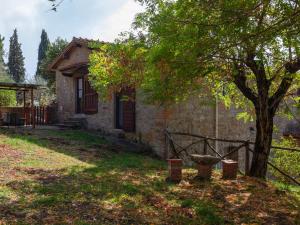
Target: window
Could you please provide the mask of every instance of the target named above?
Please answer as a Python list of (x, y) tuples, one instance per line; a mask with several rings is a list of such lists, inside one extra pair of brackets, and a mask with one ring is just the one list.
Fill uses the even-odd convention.
[(94, 114), (98, 112), (98, 96), (97, 92), (93, 89), (88, 80), (87, 75), (84, 80), (84, 112), (87, 114)]

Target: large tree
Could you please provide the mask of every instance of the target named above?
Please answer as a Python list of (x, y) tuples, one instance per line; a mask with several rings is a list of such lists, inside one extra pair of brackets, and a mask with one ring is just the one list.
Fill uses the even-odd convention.
[(4, 36), (3, 38), (0, 34), (0, 76), (1, 76), (5, 73), (5, 69), (4, 56)]
[(21, 47), (21, 45), (18, 40), (18, 37), (17, 30), (15, 29), (11, 38), (10, 39), (10, 43), (8, 59), (8, 71), (11, 77), (15, 82), (20, 83), (24, 82), (25, 78), (24, 58), (23, 55)]
[(41, 35), (41, 40), (39, 45), (38, 54), (38, 59), (37, 68), (35, 76), (37, 78), (39, 75), (40, 77), (41, 69), (41, 65), (42, 61), (46, 58), (46, 54), (50, 44), (50, 42), (46, 31), (43, 28)]
[(40, 67), (40, 77), (46, 81), (47, 82), (47, 86), (54, 92), (55, 86), (55, 73), (51, 71), (49, 71), (49, 65), (53, 62), (55, 58), (59, 56), (63, 50), (64, 50), (68, 43), (66, 40), (59, 38), (57, 38), (54, 42), (49, 45), (47, 50), (45, 58), (42, 61)]
[[(5, 55), (4, 46), (4, 36), (3, 38), (0, 34), (0, 82), (11, 82), (11, 78), (10, 80), (8, 73), (7, 75), (4, 59), (4, 53)], [(0, 90), (0, 106), (15, 106), (16, 104), (16, 94), (14, 91)]]
[[(91, 58), (91, 80), (95, 87), (102, 91), (129, 83), (143, 88), (148, 91), (150, 100), (159, 101), (181, 100), (202, 90), (208, 91), (208, 86), (214, 94), (225, 93), (227, 97), (221, 97), (227, 101), (235, 101), (236, 105), (245, 107), (253, 111), (256, 121), (256, 137), (250, 175), (258, 177), (265, 177), (267, 170), (267, 162), (270, 152), (273, 132), (274, 118), (279, 109), (280, 103), (286, 98), (292, 96), (300, 81), (300, 2), (292, 0), (269, 0), (265, 1), (251, 0), (218, 0), (214, 1), (184, 0), (139, 0), (146, 8), (145, 12), (137, 15), (134, 25), (136, 29), (135, 34), (131, 33), (127, 38), (123, 38), (112, 45), (91, 43), (102, 50), (95, 51)], [(227, 90), (222, 93), (221, 88)]]

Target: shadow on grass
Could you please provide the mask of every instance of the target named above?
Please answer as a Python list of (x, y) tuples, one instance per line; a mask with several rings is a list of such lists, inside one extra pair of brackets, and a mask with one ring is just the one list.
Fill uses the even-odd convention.
[[(271, 191), (262, 184), (246, 180), (228, 182), (215, 178), (210, 182), (193, 181), (189, 176), (185, 181), (189, 184), (176, 185), (165, 182), (167, 170), (165, 162), (154, 159), (146, 155), (139, 155), (131, 153), (124, 153), (111, 148), (101, 137), (79, 131), (47, 131), (39, 133), (13, 132), (5, 130), (1, 133), (11, 139), (10, 144), (15, 145), (18, 150), (25, 143), (29, 143), (32, 148), (37, 147), (47, 148), (51, 152), (55, 152), (76, 158), (79, 162), (78, 165), (68, 165), (59, 169), (51, 168), (46, 170), (43, 166), (28, 166), (20, 167), (21, 172), (30, 175), (27, 179), (10, 181), (5, 186), (18, 197), (8, 198), (7, 194), (0, 197), (0, 223), (13, 224), (148, 224), (205, 224), (210, 225), (251, 223), (280, 224), (281, 220), (288, 224), (295, 224), (292, 217), (286, 209), (287, 204), (279, 204), (276, 199), (278, 195), (275, 191)], [(39, 149), (34, 149), (31, 154), (37, 154)], [(224, 220), (218, 215), (224, 215)], [(51, 166), (51, 161), (46, 163)]]
[[(160, 201), (165, 201), (159, 197), (161, 193), (168, 192), (173, 185), (165, 182), (166, 164), (162, 161), (156, 160), (146, 155), (139, 155), (130, 153), (117, 153), (106, 149), (110, 147), (101, 137), (79, 131), (51, 131), (35, 133), (36, 132), (2, 130), (2, 134), (9, 138), (9, 143), (17, 148), (28, 142), (32, 148), (36, 146), (74, 157), (89, 164), (89, 166), (74, 166), (57, 170), (51, 169), (44, 170), (42, 166), (36, 167), (31, 165), (20, 167), (21, 172), (29, 174), (31, 179), (20, 180), (7, 183), (7, 187), (11, 189), (18, 198), (0, 204), (0, 218), (7, 223), (23, 223), (28, 224), (43, 223), (99, 224), (149, 224), (156, 220), (160, 224), (169, 224), (171, 219), (173, 224), (181, 224), (188, 221), (192, 224), (194, 220), (172, 209), (169, 216), (164, 215), (164, 210), (160, 208)], [(95, 152), (101, 153), (106, 152), (103, 157), (98, 157)], [(37, 153), (39, 149), (33, 149), (33, 154)], [(169, 207), (173, 206), (163, 203)]]
[[(34, 130), (12, 129), (0, 129), (0, 134), (4, 135), (9, 138), (8, 144), (13, 147), (20, 148), (25, 148), (21, 145), (28, 143), (30, 146), (28, 147), (39, 147), (48, 149), (48, 150), (60, 153), (76, 158), (81, 161), (88, 163), (94, 163), (102, 157), (113, 152), (119, 152), (123, 150), (121, 146), (114, 145), (110, 144), (102, 137), (98, 135), (79, 130)], [(23, 150), (27, 151), (30, 149), (25, 149)]]
[[(134, 172), (138, 165), (132, 162), (133, 159), (137, 163), (142, 163), (142, 160), (137, 157), (132, 157), (126, 154), (122, 156), (122, 164), (119, 156), (113, 156), (107, 161), (98, 162), (94, 167), (82, 170), (82, 168), (74, 167), (69, 170), (49, 171), (37, 170), (29, 172), (35, 177), (31, 180), (10, 182), (8, 186), (18, 194), (19, 200), (12, 203), (2, 204), (0, 212), (1, 218), (6, 218), (8, 223), (19, 222), (30, 223), (30, 224), (39, 222), (43, 223), (79, 223), (83, 222), (88, 224), (97, 223), (116, 223), (129, 224), (136, 223), (140, 224), (149, 223), (138, 210), (143, 201), (146, 201), (147, 197), (155, 195), (155, 192), (168, 187), (163, 185), (164, 181), (159, 179), (150, 179), (145, 175), (141, 176), (140, 173)], [(153, 167), (149, 164), (145, 169), (144, 174), (150, 174), (154, 172)]]
[(191, 215), (190, 210), (184, 210), (180, 205), (176, 206), (167, 203), (166, 196), (174, 185), (165, 182), (164, 176), (157, 176), (167, 168), (160, 162), (131, 154), (117, 154), (107, 159), (101, 160), (93, 167), (85, 169), (78, 167), (73, 167), (68, 170), (50, 171), (38, 170), (28, 171), (35, 179), (20, 181), (16, 181), (8, 183), (8, 187), (15, 191), (20, 198), (16, 201), (0, 205), (0, 217), (4, 219), (9, 224), (17, 222), (28, 224), (143, 224), (201, 224), (199, 221), (207, 221), (203, 224), (222, 224), (222, 220), (211, 209), (204, 211), (204, 203), (199, 211), (200, 217)]

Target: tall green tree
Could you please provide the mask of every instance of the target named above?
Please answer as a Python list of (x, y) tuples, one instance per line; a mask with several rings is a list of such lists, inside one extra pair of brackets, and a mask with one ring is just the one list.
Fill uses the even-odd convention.
[(15, 82), (20, 83), (24, 82), (25, 78), (24, 58), (23, 55), (21, 47), (21, 45), (18, 40), (18, 38), (17, 29), (15, 29), (11, 38), (10, 39), (10, 43), (8, 61), (8, 71), (11, 77)]
[[(9, 76), (6, 71), (4, 59), (4, 53), (5, 55), (4, 46), (4, 36), (3, 38), (0, 34), (0, 82), (11, 82), (11, 80), (9, 77)], [(14, 91), (10, 91), (0, 90), (0, 106), (15, 106), (16, 104), (16, 94)]]
[(36, 73), (35, 77), (37, 78), (40, 75), (41, 71), (41, 65), (42, 61), (46, 58), (46, 54), (50, 44), (50, 42), (46, 31), (43, 28), (41, 35), (41, 40), (39, 45), (38, 54), (38, 60)]
[[(145, 6), (146, 11), (136, 16), (134, 24), (137, 31), (111, 45), (94, 43), (90, 45), (102, 49), (94, 52), (90, 59), (91, 81), (96, 89), (106, 90), (126, 84), (131, 84), (145, 89), (153, 101), (174, 101), (183, 100), (194, 94), (209, 90), (224, 100), (227, 104), (234, 103), (252, 111), (256, 120), (256, 137), (250, 175), (265, 178), (267, 170), (267, 163), (270, 153), (275, 115), (279, 112), (280, 106), (282, 101), (292, 96), (296, 89), (300, 87), (300, 2), (292, 0), (270, 0), (266, 1), (250, 0), (218, 0), (214, 1), (184, 0), (138, 0)], [(225, 96), (220, 94), (225, 87)]]
[(0, 34), (0, 75), (1, 77), (6, 73), (5, 69), (4, 54), (4, 36), (3, 38)]
[(0, 35), (0, 63), (4, 63), (4, 42), (5, 38)]
[(42, 61), (40, 67), (40, 77), (46, 81), (47, 82), (47, 86), (54, 92), (55, 88), (55, 73), (51, 71), (49, 71), (49, 65), (53, 62), (56, 57), (58, 57), (68, 44), (69, 43), (65, 40), (60, 38), (57, 38), (52, 44), (51, 42), (46, 52), (46, 56)]

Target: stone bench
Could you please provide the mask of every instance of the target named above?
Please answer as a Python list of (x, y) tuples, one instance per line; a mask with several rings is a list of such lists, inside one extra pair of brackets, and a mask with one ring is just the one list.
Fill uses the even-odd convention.
[(216, 157), (209, 155), (204, 155), (192, 154), (191, 156), (190, 154), (192, 161), (193, 161), (197, 164), (198, 174), (197, 176), (198, 178), (207, 180), (211, 178), (213, 165), (214, 165), (220, 161), (220, 159)]

